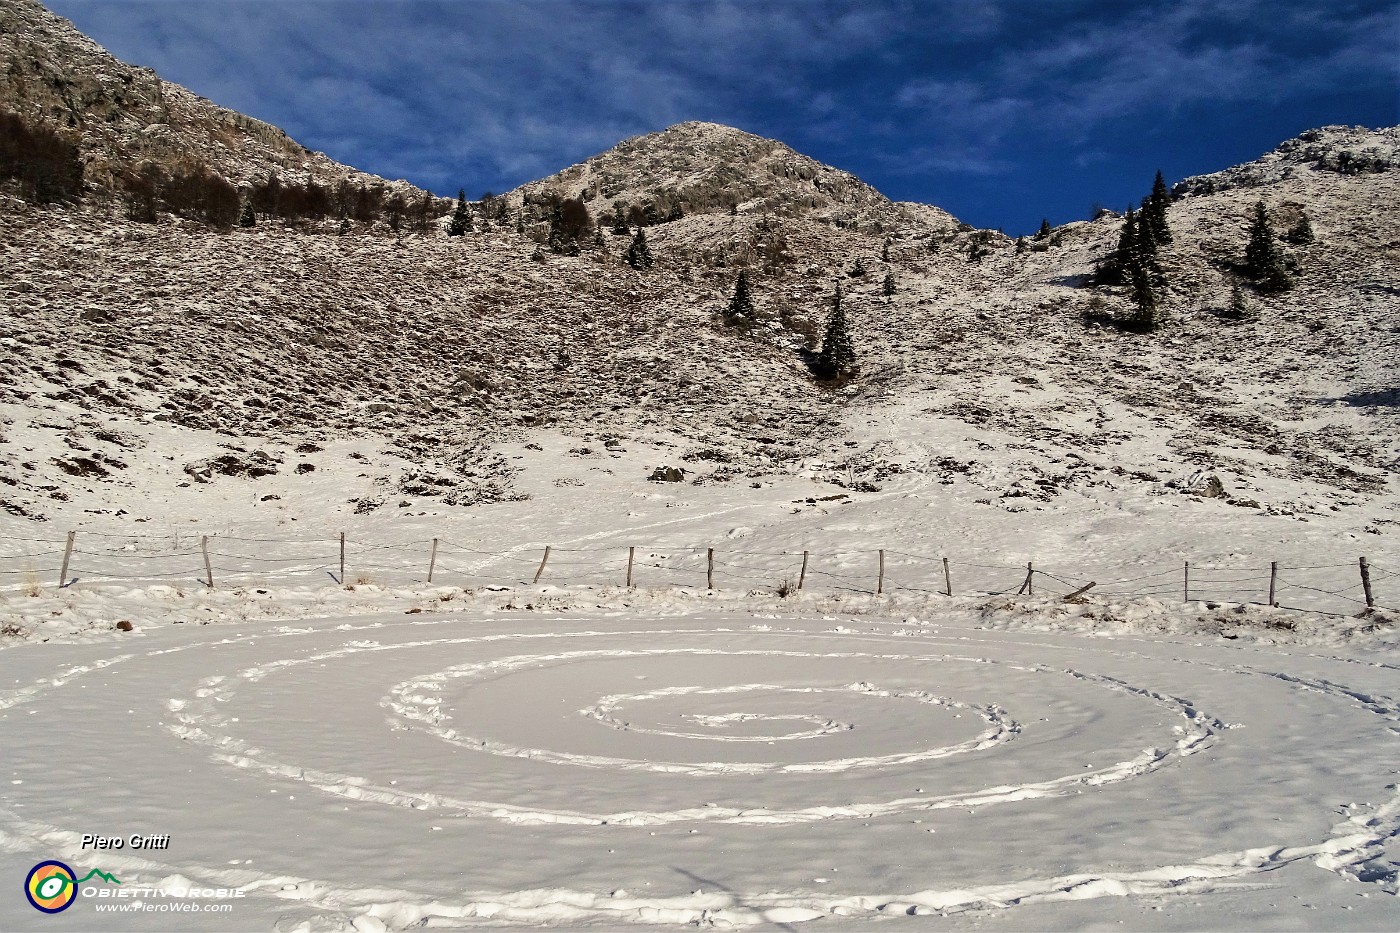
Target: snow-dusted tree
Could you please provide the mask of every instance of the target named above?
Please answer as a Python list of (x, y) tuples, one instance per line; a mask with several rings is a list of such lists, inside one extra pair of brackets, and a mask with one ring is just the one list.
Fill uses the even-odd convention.
[(467, 205), (464, 189), (459, 189), (459, 194), (453, 216), (448, 229), (448, 236), (464, 236), (472, 227), (472, 222), (470, 210)]
[(646, 240), (644, 229), (639, 227), (624, 257), (625, 261), (635, 269), (650, 269), (654, 264), (654, 260)]
[(1287, 235), (1287, 240), (1296, 245), (1309, 245), (1315, 241), (1315, 236), (1308, 216), (1304, 212), (1298, 221), (1289, 231)]
[(841, 289), (838, 281), (833, 307), (829, 317), (822, 347), (817, 362), (817, 372), (820, 377), (826, 379), (845, 379), (855, 374), (856, 357), (850, 336), (843, 306)]
[(590, 214), (581, 196), (574, 198), (562, 198), (556, 195), (550, 206), (548, 243), (552, 251), (577, 255), (583, 243), (587, 242), (594, 229)]
[(256, 218), (251, 199), (249, 198), (243, 201), (240, 212), (238, 222), (238, 226), (246, 228), (256, 226)]
[(1143, 332), (1155, 330), (1158, 324), (1158, 315), (1157, 278), (1154, 274), (1153, 263), (1149, 255), (1139, 254), (1129, 270), (1129, 283), (1131, 290), (1131, 297), (1135, 306), (1133, 315), (1129, 321), (1132, 329)]
[(1150, 196), (1142, 199), (1135, 231), (1135, 252), (1142, 262), (1155, 268), (1160, 241), (1157, 237), (1155, 224), (1151, 216), (1152, 208)]
[(883, 242), (881, 258), (882, 262), (887, 263), (891, 262), (890, 245), (890, 241), (887, 239)]
[(896, 288), (896, 282), (893, 272), (887, 272), (883, 285), (883, 294), (886, 296), (891, 296), (895, 294)]
[(1278, 246), (1267, 209), (1261, 200), (1256, 206), (1244, 258), (1244, 271), (1255, 283), (1257, 290), (1266, 293), (1274, 293), (1288, 289), (1292, 283), (1283, 263), (1282, 253)]
[(734, 293), (726, 312), (727, 316), (731, 322), (752, 321), (755, 315), (749, 283), (746, 269), (741, 269), (737, 276)]
[[(1158, 323), (1158, 288), (1164, 284), (1162, 274), (1156, 258), (1157, 242), (1145, 207), (1143, 212), (1135, 217), (1130, 209), (1125, 229), (1131, 229), (1132, 245), (1123, 261), (1123, 271), (1135, 308), (1133, 315), (1128, 322), (1134, 330), (1149, 332), (1155, 329)], [(1144, 205), (1150, 204), (1150, 199), (1144, 199)]]
[(1241, 287), (1238, 279), (1232, 278), (1230, 296), (1224, 316), (1234, 320), (1243, 320), (1253, 315), (1253, 310)]
[(628, 223), (626, 209), (619, 200), (614, 214), (611, 226), (611, 232), (616, 235), (627, 235), (632, 232)]
[(970, 243), (968, 257), (968, 262), (979, 262), (990, 252), (987, 245), (989, 237), (989, 231), (978, 230), (973, 232), (970, 238)]
[(1129, 282), (1129, 268), (1139, 243), (1137, 228), (1138, 221), (1136, 212), (1130, 207), (1126, 213), (1117, 245), (1112, 253), (1099, 263), (1096, 273), (1096, 279), (1099, 284), (1112, 285), (1120, 285)]
[(1171, 197), (1164, 180), (1162, 173), (1158, 170), (1144, 211), (1156, 242), (1160, 244), (1170, 244), (1173, 240), (1169, 225), (1167, 214), (1171, 201)]

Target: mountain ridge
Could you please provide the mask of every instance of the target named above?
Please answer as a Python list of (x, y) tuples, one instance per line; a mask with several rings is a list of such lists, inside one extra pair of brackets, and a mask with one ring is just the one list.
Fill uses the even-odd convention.
[[(1400, 131), (1320, 128), (1206, 184), (1182, 187), (1168, 209), (1175, 240), (1161, 249), (1160, 332), (1128, 335), (1101, 322), (1131, 301), (1126, 288), (1095, 285), (1095, 270), (1119, 239), (1121, 219), (1108, 213), (1023, 242), (935, 215), (915, 218), (857, 179), (739, 130), (694, 122), (641, 137), (550, 178), (517, 195), (497, 217), (472, 204), (473, 230), (448, 238), (442, 218), (407, 236), (380, 217), (352, 225), (258, 221), (251, 228), (221, 228), (163, 211), (140, 223), (100, 199), (43, 205), (0, 186), (0, 253), (7, 270), (0, 292), (0, 508), (29, 520), (102, 511), (104, 490), (131, 483), (170, 505), (273, 481), (289, 500), (264, 510), (294, 510), (304, 448), (339, 450), (346, 438), (363, 438), (378, 451), (372, 462), (306, 458), (308, 477), (341, 470), (348, 514), (398, 515), (500, 504), (519, 494), (521, 444), (555, 444), (592, 470), (637, 469), (635, 495), (657, 495), (634, 460), (684, 467), (682, 489), (799, 477), (862, 496), (893, 487), (961, 509), (1023, 512), (1128, 494), (1155, 508), (1191, 503), (1179, 478), (1211, 472), (1226, 492), (1212, 514), (1319, 517), (1337, 511), (1339, 528), (1387, 530), (1400, 451), (1393, 338), (1400, 325), (1400, 176), (1385, 149)], [(609, 176), (621, 195), (692, 191), (677, 217), (647, 227), (656, 266), (634, 270), (621, 257), (627, 239), (604, 232), (571, 255), (549, 249), (546, 204), (597, 185), (588, 207), (612, 207), (603, 186)], [(1257, 201), (1284, 224), (1309, 216), (1316, 241), (1278, 244), (1295, 288), (1273, 296), (1244, 290), (1249, 314), (1234, 320), (1226, 312)], [(860, 377), (843, 387), (814, 381), (809, 365), (839, 286), (852, 331)], [(734, 322), (725, 313), (739, 270), (748, 270), (756, 314)], [(743, 151), (737, 185), (727, 190), (706, 153)], [(138, 126), (152, 103), (105, 96), (101, 106), (133, 109), (118, 125)]]
[(35, 0), (7, 0), (0, 8), (0, 102), (23, 116), (77, 135), (88, 183), (103, 189), (119, 190), (122, 178), (147, 163), (188, 171), (205, 166), (241, 188), (266, 180), (269, 172), (279, 173), (285, 181), (333, 185), (341, 181), (390, 186), (408, 195), (422, 192), (404, 180), (389, 182), (306, 148), (275, 126), (218, 105), (157, 75), (152, 69), (126, 64)]

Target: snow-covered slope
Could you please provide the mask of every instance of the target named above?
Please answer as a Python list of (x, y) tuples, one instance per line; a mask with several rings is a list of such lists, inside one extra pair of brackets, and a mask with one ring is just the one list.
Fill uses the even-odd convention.
[[(508, 510), (528, 528), (532, 504), (590, 496), (594, 522), (625, 531), (635, 498), (654, 495), (656, 466), (684, 468), (679, 499), (708, 486), (774, 500), (762, 533), (792, 546), (825, 529), (799, 522), (790, 501), (848, 493), (861, 546), (922, 536), (915, 525), (894, 521), (883, 495), (915, 497), (964, 545), (1012, 548), (1013, 540), (1108, 542), (1129, 561), (1221, 549), (1218, 528), (1256, 522), (1256, 536), (1328, 550), (1392, 549), (1397, 519), (1396, 329), (1400, 324), (1397, 129), (1320, 128), (1249, 165), (1181, 184), (1169, 216), (1176, 240), (1163, 252), (1165, 325), (1155, 335), (1129, 335), (1085, 321), (1091, 304), (1122, 305), (1122, 294), (1087, 284), (1119, 233), (1115, 216), (1067, 225), (1022, 250), (995, 232), (968, 230), (934, 208), (899, 207), (847, 174), (735, 129), (693, 122), (635, 140), (510, 196), (593, 193), (590, 207), (674, 190), (694, 193), (678, 219), (648, 227), (657, 267), (635, 271), (620, 260), (625, 238), (608, 233), (576, 257), (552, 254), (511, 216), (478, 217), (468, 236), (394, 235), (382, 223), (339, 229), (263, 222), (250, 229), (219, 230), (171, 217), (137, 224), (101, 198), (40, 208), (2, 194), (0, 355), (0, 503), (13, 521), (63, 527), (114, 515), (159, 519), (160, 507), (243, 522), (430, 514), (475, 525), (483, 512)], [(1317, 241), (1285, 248), (1297, 285), (1279, 297), (1252, 296), (1253, 317), (1233, 323), (1220, 315), (1255, 201), (1264, 201), (1282, 229), (1306, 212)], [(94, 45), (26, 0), (5, 10), (24, 22), (4, 41), (37, 43), (37, 57), (88, 72), (119, 67)], [(862, 374), (840, 390), (814, 383), (808, 368), (838, 283), (843, 289)], [(750, 269), (758, 320), (735, 328), (722, 315), (738, 268)], [(148, 121), (151, 100), (105, 99), (115, 129)], [(203, 140), (207, 111), (169, 111), (182, 139)], [(571, 475), (565, 464), (597, 462), (599, 476)], [(814, 495), (788, 495), (790, 482), (807, 483)]]

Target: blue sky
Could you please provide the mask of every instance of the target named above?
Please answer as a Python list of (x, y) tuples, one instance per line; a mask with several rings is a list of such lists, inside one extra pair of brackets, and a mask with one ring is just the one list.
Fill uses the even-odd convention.
[(1251, 159), (1307, 128), (1331, 123), (1400, 124), (1400, 4), (1378, 0), (858, 0), (69, 0), (45, 2), (124, 60), (146, 66), (218, 103), (281, 126), (304, 144), (364, 170), (409, 180), (442, 194), (498, 192), (580, 161), (624, 138), (694, 119), (724, 123), (780, 140), (808, 155), (853, 172), (894, 198), (935, 204), (976, 225), (1027, 233), (1045, 216), (1055, 224), (1087, 216), (1095, 203), (1120, 209), (1146, 192), (1158, 167), (1171, 181)]

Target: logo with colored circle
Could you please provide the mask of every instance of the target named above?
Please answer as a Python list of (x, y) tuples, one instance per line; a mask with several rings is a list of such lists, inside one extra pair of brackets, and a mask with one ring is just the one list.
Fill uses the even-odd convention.
[(25, 893), (30, 904), (39, 911), (51, 914), (61, 912), (70, 906), (76, 898), (77, 892), (76, 874), (67, 864), (54, 860), (48, 860), (35, 865), (29, 872), (25, 882)]

